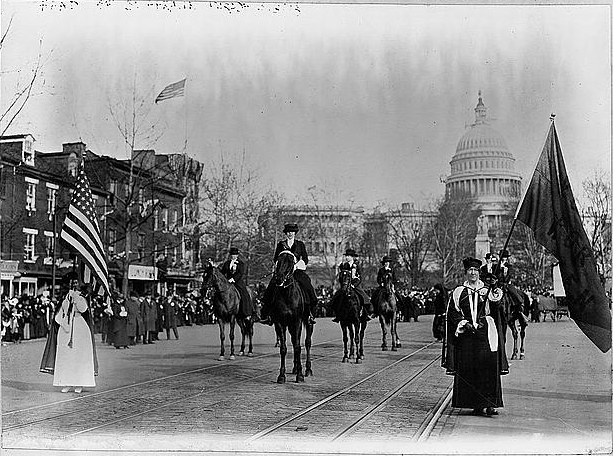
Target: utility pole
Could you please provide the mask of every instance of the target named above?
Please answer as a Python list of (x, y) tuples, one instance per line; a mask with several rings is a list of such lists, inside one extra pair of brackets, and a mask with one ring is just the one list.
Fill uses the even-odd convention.
[(52, 211), (53, 233), (52, 258), (52, 281), (51, 300), (53, 300), (55, 296), (56, 282), (56, 246), (57, 242), (56, 225), (56, 211), (55, 202), (54, 200)]

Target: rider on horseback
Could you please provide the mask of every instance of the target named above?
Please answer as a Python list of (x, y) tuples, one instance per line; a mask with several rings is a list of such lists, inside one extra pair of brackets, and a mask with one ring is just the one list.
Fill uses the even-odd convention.
[(505, 293), (509, 295), (515, 304), (509, 311), (509, 314), (513, 313), (517, 313), (517, 318), (525, 323), (526, 327), (528, 324), (528, 319), (524, 313), (523, 304), (523, 298), (518, 290), (511, 282), (511, 267), (509, 263), (510, 254), (507, 249), (500, 252), (500, 263), (494, 269), (494, 273), (496, 276), (499, 284)]
[[(377, 281), (379, 288), (375, 289), (372, 294), (371, 298), (371, 302), (374, 306), (377, 301), (379, 295), (386, 285), (386, 278), (388, 275), (391, 276), (392, 291), (393, 291), (396, 298), (397, 303), (401, 303), (401, 298), (395, 290), (395, 285), (397, 281), (394, 269), (391, 266), (392, 258), (386, 255), (381, 261), (382, 267), (378, 271), (377, 277)], [(373, 313), (377, 314), (379, 310), (375, 308)]]
[(238, 291), (241, 297), (240, 301), (239, 316), (247, 320), (252, 317), (253, 311), (252, 301), (244, 281), (244, 277), (245, 266), (243, 261), (238, 258), (239, 252), (239, 248), (231, 247), (229, 251), (230, 258), (224, 262), (220, 269), (221, 273), (227, 278), (229, 282), (233, 284)]
[[(360, 303), (361, 313), (365, 316), (367, 321), (373, 318), (373, 307), (367, 294), (360, 288), (361, 278), (361, 269), (356, 260), (358, 254), (352, 249), (347, 249), (345, 253), (345, 261), (339, 265), (339, 283), (341, 271), (350, 271), (351, 275), (351, 284), (357, 296)], [(331, 307), (336, 316), (333, 320), (333, 322), (339, 322), (338, 314), (339, 306), (341, 299), (342, 290), (340, 288), (334, 295), (331, 300)]]
[[(273, 260), (276, 263), (280, 253), (284, 251), (291, 251), (294, 255), (296, 263), (295, 262), (294, 278), (299, 284), (305, 293), (307, 298), (307, 304), (309, 315), (309, 324), (315, 324), (314, 314), (317, 304), (317, 298), (309, 277), (306, 273), (306, 266), (308, 263), (308, 257), (305, 245), (303, 242), (295, 239), (295, 234), (299, 231), (298, 224), (285, 224), (283, 232), (287, 238), (277, 244)], [(269, 311), (275, 287), (274, 277), (270, 282), (263, 295), (261, 313), (261, 323), (272, 325), (272, 321), (269, 315)]]

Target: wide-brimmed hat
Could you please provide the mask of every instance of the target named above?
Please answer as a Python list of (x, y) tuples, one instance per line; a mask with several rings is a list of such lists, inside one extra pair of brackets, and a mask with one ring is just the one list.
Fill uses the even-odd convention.
[(505, 249), (506, 250), (501, 250), (499, 253), (500, 258), (509, 258), (510, 256), (510, 255), (509, 251)]
[(289, 224), (285, 224), (283, 231), (284, 233), (293, 232), (298, 232), (299, 230), (298, 225), (294, 223), (287, 223)]
[(229, 254), (232, 255), (238, 255), (239, 253), (239, 249), (235, 247), (231, 247), (229, 250)]
[(386, 255), (386, 256), (383, 257), (381, 261), (382, 265), (383, 264), (387, 262), (390, 262), (391, 264), (392, 259), (391, 257)]
[(464, 259), (463, 260), (463, 264), (465, 271), (472, 267), (479, 269), (482, 264), (481, 260), (472, 257), (468, 257)]
[(359, 256), (355, 251), (354, 249), (348, 248), (346, 250), (344, 255), (347, 256), (357, 257)]

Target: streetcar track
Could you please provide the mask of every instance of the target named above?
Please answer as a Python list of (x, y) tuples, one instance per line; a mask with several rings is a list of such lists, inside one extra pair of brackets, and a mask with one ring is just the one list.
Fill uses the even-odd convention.
[(333, 436), (332, 441), (334, 441), (346, 435), (362, 423), (380, 410), (395, 397), (399, 395), (402, 390), (411, 382), (418, 377), (432, 365), (442, 357), (439, 354), (438, 356), (419, 369), (416, 373), (413, 374), (376, 403), (367, 408), (361, 415), (350, 424)]
[[(265, 358), (278, 355), (277, 351), (270, 352), (252, 357), (245, 357), (237, 363), (230, 363), (206, 366), (205, 367), (132, 384), (83, 396), (13, 411), (3, 414), (3, 418), (7, 415), (13, 415), (20, 412), (25, 412), (36, 409), (58, 405), (91, 398), (95, 400), (105, 394), (133, 388), (190, 374), (199, 373), (216, 368), (222, 368), (235, 366), (246, 362), (251, 359)], [(101, 424), (90, 429), (93, 430), (118, 422), (139, 416), (143, 414), (163, 408), (170, 405), (200, 396), (205, 393), (213, 392), (224, 388), (233, 387), (240, 384), (274, 374), (279, 370), (276, 366), (274, 369), (270, 369), (263, 373), (255, 375), (252, 374), (243, 379), (210, 388), (203, 390), (196, 394), (166, 402), (163, 404), (139, 413), (126, 416), (114, 421)], [(79, 408), (67, 412), (2, 427), (4, 431), (23, 428), (32, 425), (55, 420), (55, 419), (67, 417), (82, 412)], [(322, 360), (334, 357), (338, 355), (338, 347), (335, 345), (331, 345), (332, 353), (320, 355), (313, 354), (313, 361)], [(338, 340), (336, 339), (319, 342), (311, 345), (313, 346), (324, 346)], [(79, 431), (77, 434), (88, 431)]]
[(430, 410), (428, 415), (412, 439), (413, 441), (422, 442), (428, 438), (441, 416), (451, 400), (453, 392), (453, 383), (445, 391), (435, 406)]
[[(245, 356), (226, 364), (214, 364), (191, 370), (156, 378), (97, 392), (62, 400), (10, 411), (2, 413), (2, 418), (14, 414), (42, 408), (86, 399), (135, 387), (149, 384), (174, 378), (218, 368), (221, 368), (244, 363), (250, 360), (265, 358), (279, 355), (277, 350), (272, 352), (249, 357)], [(337, 339), (333, 339), (312, 344), (312, 346), (319, 346), (339, 341)]]
[[(376, 371), (362, 379), (330, 395), (310, 406), (261, 431), (248, 438), (246, 441), (249, 442), (258, 440), (270, 434), (312, 411), (326, 404), (336, 398), (348, 392), (385, 371), (413, 356), (418, 353), (436, 343), (437, 342), (431, 342), (413, 352), (412, 352)], [(431, 364), (440, 357), (440, 355), (430, 363)]]

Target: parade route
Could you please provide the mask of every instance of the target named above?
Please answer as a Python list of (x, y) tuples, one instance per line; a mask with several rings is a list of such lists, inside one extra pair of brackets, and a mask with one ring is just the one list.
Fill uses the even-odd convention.
[[(126, 351), (102, 345), (97, 334), (100, 369), (97, 387), (80, 394), (63, 394), (51, 386), (52, 376), (37, 373), (44, 342), (37, 340), (2, 347), (2, 402), (3, 448), (6, 454), (30, 454), (37, 449), (95, 451), (98, 455), (108, 451), (182, 452), (201, 451), (239, 454), (280, 453), (338, 454), (467, 453), (611, 453), (611, 407), (610, 354), (601, 354), (569, 319), (529, 325), (526, 346), (526, 360), (512, 360), (511, 373), (503, 378), (504, 407), (496, 417), (477, 417), (443, 404), (453, 382), (439, 366), (440, 344), (431, 339), (431, 316), (422, 316), (419, 322), (398, 324), (403, 346), (396, 352), (381, 352), (379, 325), (368, 325), (364, 364), (341, 364), (342, 346), (339, 327), (327, 319), (320, 319), (315, 328), (313, 352), (314, 376), (297, 385), (288, 375), (288, 383), (279, 386), (275, 381), (278, 370), (278, 350), (274, 346), (274, 333), (271, 327), (257, 325), (254, 356), (218, 361), (218, 333), (216, 325), (181, 327), (179, 340), (161, 340), (150, 346), (137, 345)], [(276, 426), (285, 419), (292, 421), (281, 429)]]

